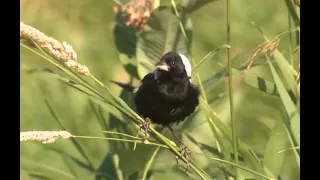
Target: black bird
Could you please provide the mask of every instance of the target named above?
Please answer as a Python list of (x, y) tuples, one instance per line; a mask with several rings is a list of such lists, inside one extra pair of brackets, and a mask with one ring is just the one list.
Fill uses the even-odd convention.
[[(156, 70), (148, 74), (142, 79), (142, 85), (138, 88), (134, 88), (128, 85), (113, 81), (113, 82), (126, 89), (135, 92), (134, 103), (138, 114), (145, 119), (145, 124), (140, 127), (145, 127), (145, 133), (146, 133), (151, 122), (167, 127), (174, 135), (178, 139), (174, 133), (170, 126), (174, 123), (179, 123), (194, 112), (199, 103), (199, 90), (190, 83), (191, 73), (191, 66), (189, 61), (186, 56), (179, 54), (176, 52), (167, 52), (156, 65)], [(186, 157), (189, 150), (184, 150)]]

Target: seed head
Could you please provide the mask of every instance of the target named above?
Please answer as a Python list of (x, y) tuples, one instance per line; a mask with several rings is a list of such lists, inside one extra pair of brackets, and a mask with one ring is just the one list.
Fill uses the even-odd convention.
[(61, 138), (66, 139), (71, 137), (72, 136), (71, 133), (70, 133), (66, 131), (29, 131), (25, 132), (21, 132), (20, 135), (20, 141), (39, 141), (43, 143), (43, 144), (52, 143), (57, 139)]

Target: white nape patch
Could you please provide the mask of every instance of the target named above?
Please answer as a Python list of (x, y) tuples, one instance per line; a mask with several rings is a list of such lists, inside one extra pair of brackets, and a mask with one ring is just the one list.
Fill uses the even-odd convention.
[(191, 65), (187, 57), (182, 54), (179, 54), (182, 59), (183, 63), (185, 67), (186, 72), (189, 77), (191, 77), (191, 73), (192, 69), (191, 71)]
[(140, 89), (138, 88), (134, 88), (133, 91), (133, 93), (135, 93)]

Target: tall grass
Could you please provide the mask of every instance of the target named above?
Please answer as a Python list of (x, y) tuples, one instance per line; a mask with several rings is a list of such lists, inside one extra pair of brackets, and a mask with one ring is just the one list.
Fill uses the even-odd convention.
[[(121, 90), (118, 96), (115, 87), (103, 82), (123, 77), (104, 78), (98, 70), (103, 63), (95, 60), (99, 53), (91, 53), (90, 61), (85, 59), (82, 52), (77, 53), (77, 44), (71, 46), (41, 32), (41, 26), (27, 25), (21, 22), (20, 27), (22, 70), (25, 78), (34, 77), (21, 82), (34, 82), (34, 86), (21, 84), (21, 90), (36, 89), (41, 95), (32, 105), (23, 101), (21, 106), (40, 108), (41, 112), (34, 113), (52, 123), (41, 127), (40, 122), (34, 121), (33, 126), (24, 126), (32, 112), (22, 112), (21, 120), (22, 128), (20, 136), (21, 146), (21, 171), (28, 177), (70, 179), (187, 179), (299, 179), (300, 157), (300, 108), (299, 76), (299, 56), (294, 54), (299, 50), (285, 49), (292, 54), (284, 54), (280, 47), (282, 43), (285, 48), (299, 47), (299, 37), (294, 41), (289, 39), (294, 32), (298, 36), (300, 31), (299, 6), (290, 0), (283, 0), (283, 8), (287, 7), (295, 27), (289, 23), (286, 29), (270, 36), (266, 32), (254, 19), (246, 19), (255, 22), (253, 26), (247, 23), (257, 35), (255, 52), (246, 51), (232, 55), (238, 45), (235, 38), (236, 27), (233, 14), (237, 6), (236, 2), (228, 0), (215, 2), (210, 0), (155, 1), (145, 9), (138, 7), (150, 1), (140, 1), (130, 1), (117, 2), (116, 15), (111, 15), (116, 23), (113, 27), (114, 42), (108, 47), (113, 47), (116, 53), (118, 66), (113, 69), (123, 68), (120, 74), (128, 74), (131, 78), (130, 83), (138, 85), (141, 78), (147, 73), (153, 70), (153, 63), (168, 51), (177, 51), (186, 55), (191, 59), (193, 66), (192, 82), (198, 85), (201, 90), (200, 104), (195, 113), (175, 128), (180, 130), (184, 143), (191, 151), (190, 171), (184, 172), (186, 164), (175, 165), (175, 156), (187, 163), (186, 157), (180, 152), (179, 147), (172, 141), (172, 137), (158, 127), (151, 126), (148, 140), (144, 142), (138, 126), (145, 121), (136, 114), (132, 105), (132, 94)], [(196, 13), (209, 13), (211, 7), (223, 4), (223, 21), (226, 27), (224, 35), (227, 40), (209, 47), (211, 51), (204, 57), (198, 54), (195, 49), (199, 52), (205, 41), (200, 41), (199, 27), (193, 24), (201, 24), (193, 19)], [(40, 152), (49, 158), (39, 160), (33, 153)], [(218, 60), (227, 58), (227, 66), (220, 68)], [(96, 43), (84, 47), (94, 50), (101, 48)], [(130, 7), (136, 8), (140, 11), (130, 11)], [(46, 144), (32, 143), (28, 141), (38, 141)], [(79, 8), (89, 8), (78, 3)], [(108, 55), (103, 61), (110, 61)], [(22, 95), (23, 99), (27, 99), (27, 95)], [(228, 49), (223, 53), (222, 48)], [(93, 8), (92, 12), (99, 12)], [(86, 21), (95, 21), (90, 18)], [(212, 69), (209, 65), (215, 65)], [(215, 20), (213, 16), (209, 18)]]

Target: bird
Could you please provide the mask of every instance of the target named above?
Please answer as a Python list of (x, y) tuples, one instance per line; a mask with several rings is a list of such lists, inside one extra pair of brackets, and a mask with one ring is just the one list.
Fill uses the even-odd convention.
[[(150, 125), (150, 121), (155, 124), (159, 124), (168, 128), (179, 141), (181, 143), (181, 147), (185, 147), (182, 142), (174, 133), (171, 127), (175, 122), (177, 124), (183, 121), (194, 112), (199, 103), (199, 97), (200, 93), (198, 88), (191, 83), (191, 65), (188, 59), (185, 55), (174, 52), (166, 52), (155, 65), (155, 70), (149, 73), (142, 78), (140, 86), (136, 88), (116, 81), (111, 81), (114, 83), (125, 89), (126, 89), (134, 93), (134, 103), (137, 114), (141, 116), (146, 122), (139, 127), (144, 128), (146, 133)], [(186, 156), (189, 150), (183, 149)]]

